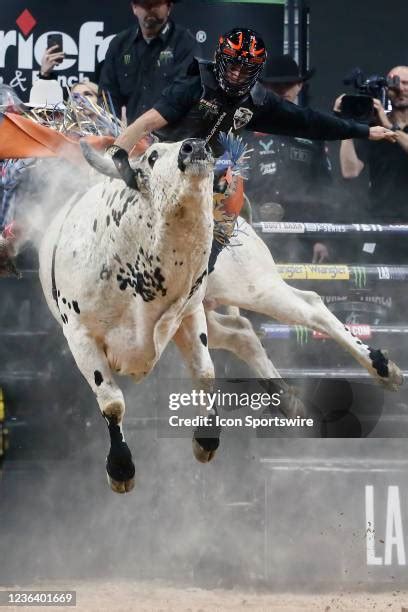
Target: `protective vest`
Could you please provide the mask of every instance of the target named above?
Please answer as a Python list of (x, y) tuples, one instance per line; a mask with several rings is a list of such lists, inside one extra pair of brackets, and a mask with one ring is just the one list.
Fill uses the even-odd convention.
[(235, 133), (239, 133), (251, 120), (254, 112), (255, 106), (250, 94), (237, 98), (227, 97), (219, 86), (213, 72), (214, 63), (202, 60), (195, 60), (188, 71), (190, 75), (200, 75), (202, 87), (202, 94), (200, 98), (180, 121), (157, 132), (160, 139), (174, 142), (188, 138), (198, 138), (206, 140), (212, 148), (216, 157), (223, 154), (223, 149), (218, 141), (218, 136), (221, 131), (227, 133), (231, 130)]

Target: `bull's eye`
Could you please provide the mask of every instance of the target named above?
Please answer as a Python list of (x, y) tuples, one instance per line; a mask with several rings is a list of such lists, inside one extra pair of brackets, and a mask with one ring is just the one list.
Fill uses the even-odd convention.
[(159, 156), (157, 151), (153, 151), (150, 155), (148, 159), (148, 160), (149, 165), (152, 169)]

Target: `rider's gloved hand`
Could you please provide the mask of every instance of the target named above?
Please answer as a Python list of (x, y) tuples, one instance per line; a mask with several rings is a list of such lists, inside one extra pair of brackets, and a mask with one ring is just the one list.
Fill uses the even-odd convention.
[(114, 163), (122, 179), (123, 179), (127, 186), (133, 189), (138, 189), (138, 187), (134, 170), (131, 168), (127, 151), (122, 148), (115, 145), (111, 145), (106, 152), (111, 156)]

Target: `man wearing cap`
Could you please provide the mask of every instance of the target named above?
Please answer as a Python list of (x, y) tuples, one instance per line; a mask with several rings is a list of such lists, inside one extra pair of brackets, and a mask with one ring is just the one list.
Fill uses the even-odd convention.
[[(279, 204), (285, 221), (330, 221), (327, 217), (328, 212), (329, 188), (332, 183), (331, 166), (324, 141), (290, 136), (255, 133), (250, 145), (254, 150), (251, 162), (251, 173), (246, 186), (246, 191), (261, 220), (269, 220), (266, 216), (278, 206), (271, 207), (271, 203)], [(291, 56), (286, 54), (268, 58), (265, 71), (255, 89), (254, 94), (261, 103), (267, 91), (271, 91), (287, 101), (295, 104), (304, 85), (314, 74), (314, 68), (302, 74), (297, 63)], [(286, 258), (290, 249), (292, 259), (305, 258), (308, 262), (312, 257), (314, 262), (321, 263), (329, 257), (327, 246), (319, 242), (311, 245), (309, 241), (303, 241), (302, 248), (295, 249), (293, 244), (286, 249), (280, 248), (280, 255)]]
[[(357, 138), (395, 141), (395, 133), (381, 126), (370, 127), (353, 121), (342, 120), (329, 114), (301, 108), (280, 98), (272, 92), (266, 92), (261, 101), (251, 92), (260, 76), (266, 59), (266, 50), (264, 42), (259, 34), (247, 28), (235, 28), (219, 38), (214, 62), (194, 61), (187, 72), (164, 91), (152, 108), (138, 118), (122, 133), (108, 150), (121, 176), (130, 187), (137, 188), (135, 174), (129, 163), (128, 154), (137, 142), (151, 132), (156, 132), (161, 139), (173, 142), (187, 138), (203, 138), (212, 148), (217, 157), (222, 157), (225, 152), (226, 134), (231, 133), (238, 137), (243, 130), (292, 135), (310, 139), (343, 139), (345, 134)], [(227, 199), (221, 210), (216, 206), (216, 211), (213, 246), (209, 262), (209, 272), (213, 269), (217, 256), (229, 241), (239, 210), (235, 204), (231, 207)]]
[(169, 18), (174, 3), (169, 0), (133, 0), (130, 6), (139, 23), (118, 34), (110, 43), (102, 70), (99, 86), (100, 92), (109, 92), (117, 115), (121, 116), (121, 108), (125, 105), (128, 124), (150, 108), (166, 87), (172, 83), (177, 76), (183, 72), (193, 59), (196, 46), (195, 40), (187, 30), (176, 24)]

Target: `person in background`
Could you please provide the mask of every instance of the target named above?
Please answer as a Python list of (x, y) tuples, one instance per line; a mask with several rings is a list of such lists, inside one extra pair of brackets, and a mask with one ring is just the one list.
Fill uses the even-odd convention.
[[(391, 112), (387, 113), (378, 99), (374, 99), (374, 122), (394, 131), (396, 136), (396, 144), (383, 142), (375, 143), (355, 143), (353, 139), (343, 140), (340, 149), (340, 161), (342, 174), (345, 179), (356, 179), (367, 167), (369, 179), (369, 210), (360, 212), (362, 221), (378, 224), (408, 224), (408, 66), (397, 66), (388, 73), (389, 78), (398, 77), (400, 86), (388, 88), (388, 96), (391, 103)], [(406, 236), (397, 237), (391, 241), (389, 237), (375, 237), (363, 244), (361, 259), (375, 263), (408, 263), (408, 250)], [(340, 113), (342, 96), (336, 100), (334, 110)]]
[(90, 81), (84, 81), (74, 84), (71, 88), (71, 93), (75, 98), (75, 93), (88, 99), (95, 104), (99, 103), (98, 102), (98, 85)]
[(49, 48), (45, 51), (41, 61), (39, 76), (40, 79), (56, 79), (54, 68), (60, 64), (63, 60), (65, 56), (64, 52), (57, 51), (59, 45), (56, 45)]
[[(245, 188), (258, 221), (269, 221), (269, 213), (265, 216), (274, 203), (273, 212), (279, 205), (283, 211), (282, 220), (291, 222), (320, 221), (327, 220), (328, 213), (329, 191), (332, 184), (331, 166), (325, 142), (292, 136), (254, 133), (251, 143), (253, 150), (251, 161), (251, 172)], [(302, 74), (296, 61), (289, 55), (280, 55), (268, 58), (265, 71), (255, 89), (254, 94), (261, 102), (268, 91), (293, 104), (297, 104), (298, 97), (304, 85), (314, 74), (314, 69)], [(276, 249), (280, 256), (289, 261), (313, 261), (313, 263), (323, 263), (329, 259), (329, 247), (325, 243), (295, 238), (288, 241), (286, 236), (284, 243)]]
[[(54, 71), (55, 67), (61, 63), (65, 56), (64, 52), (57, 52), (58, 46), (53, 46), (45, 51), (41, 61), (41, 65), (39, 75), (39, 79), (44, 80), (56, 80), (57, 76)], [(98, 104), (98, 85), (91, 81), (79, 81), (70, 87), (71, 94), (78, 94), (91, 100), (94, 104)], [(67, 98), (66, 92), (64, 92), (64, 97)]]
[(117, 117), (121, 117), (121, 108), (126, 106), (126, 116), (129, 124), (151, 107), (160, 96), (163, 90), (174, 81), (177, 76), (184, 72), (193, 59), (197, 43), (188, 31), (173, 22), (170, 16), (174, 2), (167, 0), (132, 0), (131, 6), (138, 23), (117, 35), (110, 43), (100, 77), (99, 90), (110, 94)]

